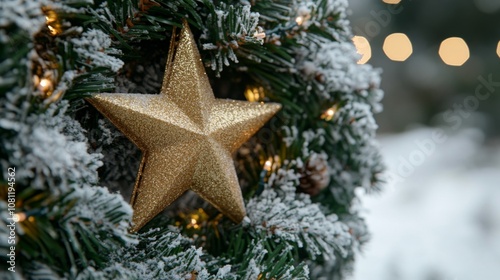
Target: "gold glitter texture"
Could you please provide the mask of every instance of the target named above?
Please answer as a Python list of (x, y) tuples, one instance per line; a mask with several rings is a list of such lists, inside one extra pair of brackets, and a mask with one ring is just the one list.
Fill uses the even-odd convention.
[(215, 99), (188, 24), (184, 21), (184, 27), (180, 32), (180, 38), (175, 48), (175, 43), (171, 44), (169, 59), (160, 95), (122, 94), (98, 94), (87, 100), (94, 106), (143, 151), (143, 156), (131, 200), (131, 204), (134, 210), (132, 232), (137, 231), (190, 188), (235, 222), (239, 222), (246, 216), (242, 196), (231, 155), (277, 112), (282, 107), (278, 104), (262, 104), (239, 101)]

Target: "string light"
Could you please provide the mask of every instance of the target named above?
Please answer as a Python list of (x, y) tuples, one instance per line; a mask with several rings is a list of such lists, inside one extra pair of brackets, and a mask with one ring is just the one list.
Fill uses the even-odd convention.
[(263, 169), (269, 172), (270, 170), (271, 172), (272, 164), (272, 157), (270, 157), (264, 164), (264, 165)]
[(295, 20), (298, 25), (302, 25), (304, 21), (304, 17), (303, 16), (299, 16), (295, 19), (297, 20)]
[(265, 94), (264, 88), (260, 86), (247, 86), (247, 87), (244, 94), (246, 98), (249, 102), (256, 102), (263, 101)]
[(45, 78), (41, 79), (41, 80), (39, 84), (40, 88), (43, 92), (48, 92), (52, 86), (52, 82), (48, 79)]
[(53, 91), (53, 85), (52, 81), (48, 78), (45, 77), (40, 79), (39, 77), (35, 75), (33, 78), (34, 84), (37, 89), (43, 94), (43, 98), (46, 98), (51, 96)]
[(255, 32), (253, 36), (258, 39), (264, 39), (266, 36), (267, 35), (263, 32), (257, 33), (259, 32)]
[(298, 26), (302, 25), (308, 21), (311, 17), (311, 10), (305, 5), (301, 5), (303, 6), (298, 7), (297, 11), (296, 11), (298, 16), (294, 19)]
[(188, 224), (188, 228), (193, 227), (191, 228), (198, 229), (200, 227), (197, 223), (197, 220), (193, 218), (191, 218), (191, 221), (189, 225)]
[(258, 28), (257, 26), (255, 33), (254, 32), (253, 37), (259, 40), (261, 40), (265, 39), (266, 35), (266, 33), (265, 33), (263, 28), (259, 26)]
[(57, 30), (53, 27), (50, 25), (48, 25), (48, 28), (52, 36), (53, 35), (57, 35)]
[(62, 27), (60, 22), (55, 11), (47, 9), (44, 9), (47, 28), (48, 28), (51, 35), (55, 36), (62, 33)]
[(200, 227), (200, 225), (198, 221), (201, 219), (202, 214), (204, 214), (206, 215), (202, 209), (203, 213), (199, 211), (201, 210), (199, 208), (198, 211), (194, 213), (192, 213), (189, 219), (189, 222), (187, 226), (188, 230), (190, 228), (199, 229)]
[(187, 214), (182, 213), (178, 216), (180, 216), (182, 220), (175, 222), (176, 226), (180, 227), (184, 224), (186, 229), (191, 229), (198, 230), (207, 225), (207, 223), (210, 223), (209, 218), (209, 217), (204, 210), (200, 208), (192, 212)]
[(214, 233), (219, 239), (220, 235), (218, 227), (220, 221), (224, 218), (223, 214), (219, 213), (214, 217), (209, 216), (202, 208), (197, 208), (199, 209), (194, 210), (189, 213), (180, 213), (175, 225), (180, 228), (184, 228), (194, 236), (198, 236), (200, 233), (202, 238), (207, 229), (212, 233)]
[(12, 218), (14, 222), (23, 222), (26, 218), (26, 214), (22, 212), (20, 213), (18, 213), (14, 214)]
[(275, 157), (271, 156), (264, 162), (263, 169), (263, 173), (267, 173), (280, 167), (280, 158), (278, 155), (274, 155), (274, 156)]
[(321, 118), (327, 121), (328, 121), (332, 120), (334, 116), (338, 109), (336, 104), (325, 111), (321, 116)]

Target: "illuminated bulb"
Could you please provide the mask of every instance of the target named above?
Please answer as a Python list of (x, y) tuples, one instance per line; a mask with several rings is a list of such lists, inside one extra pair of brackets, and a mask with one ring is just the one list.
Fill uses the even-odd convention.
[(499, 41), (496, 52), (497, 52), (497, 54), (500, 58), (500, 41)]
[(365, 64), (371, 57), (372, 51), (371, 53), (371, 48), (369, 42), (365, 37), (361, 36), (354, 36), (352, 40), (356, 48), (358, 53), (362, 56), (358, 62), (356, 63), (361, 64)]
[(329, 117), (330, 119), (334, 116), (334, 112), (335, 113), (333, 109), (328, 109), (326, 113), (328, 119)]
[(297, 20), (295, 20), (298, 25), (302, 25), (304, 21), (304, 17), (303, 16), (299, 16), (295, 19)]
[(333, 106), (325, 111), (321, 116), (321, 118), (327, 121), (328, 121), (332, 120), (337, 110), (337, 108), (335, 104), (334, 106)]
[(45, 17), (47, 26), (51, 35), (56, 35), (62, 32), (61, 25), (58, 21), (57, 16), (57, 15), (54, 11), (50, 10), (48, 11), (46, 11), (46, 15)]
[(461, 66), (469, 59), (470, 55), (469, 49), (466, 42), (461, 38), (456, 37), (452, 37), (445, 40), (441, 43), (439, 50), (439, 54), (444, 63), (451, 66)]
[(197, 223), (197, 220), (195, 218), (191, 218), (190, 223), (188, 226), (188, 228), (192, 228), (191, 227), (195, 229), (198, 229), (200, 227)]
[(272, 164), (272, 160), (271, 159), (273, 158), (268, 159), (265, 163), (263, 168), (265, 169), (263, 170), (270, 171), (271, 171)]
[(409, 58), (413, 51), (412, 47), (412, 43), (406, 35), (402, 33), (394, 33), (388, 36), (387, 36), (384, 42), (383, 46), (383, 50), (386, 55), (390, 59), (394, 61), (404, 61)]
[(264, 94), (264, 88), (262, 87), (247, 87), (244, 94), (246, 98), (249, 102), (258, 102), (263, 100), (265, 95)]
[(22, 213), (17, 213), (13, 215), (12, 220), (13, 218), (14, 222), (23, 222), (26, 218), (26, 214), (21, 212)]
[(47, 12), (47, 13), (45, 17), (46, 20), (46, 24), (50, 24), (57, 21), (57, 16), (55, 12), (51, 10), (50, 10), (48, 11)]
[(48, 24), (48, 28), (51, 35), (57, 35), (58, 31), (53, 27), (49, 25)]
[(50, 95), (49, 92), (50, 91), (52, 87), (52, 83), (49, 79), (45, 78), (42, 78), (39, 83), (39, 89), (43, 92), (49, 95)]
[(42, 96), (43, 98), (47, 98), (51, 96), (53, 92), (53, 85), (52, 81), (48, 78), (41, 78), (41, 79), (37, 76), (36, 75), (33, 77), (33, 81), (36, 88), (41, 92), (42, 92)]
[(47, 79), (43, 78), (43, 80), (42, 78), (39, 84), (40, 85), (42, 90), (45, 91), (46, 91), (50, 88), (51, 84), (51, 81)]
[(257, 33), (254, 33), (254, 37), (258, 39), (263, 39), (267, 36), (266, 35), (264, 32), (259, 33), (255, 32)]

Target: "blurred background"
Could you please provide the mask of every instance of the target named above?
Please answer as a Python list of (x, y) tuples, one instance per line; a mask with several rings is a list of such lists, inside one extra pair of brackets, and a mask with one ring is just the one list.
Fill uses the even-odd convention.
[(500, 280), (500, 0), (350, 0), (352, 25), (355, 36), (353, 40), (362, 56), (360, 63), (368, 63), (383, 69), (382, 87), (385, 91), (384, 112), (378, 115), (380, 144), (388, 167), (386, 189), (378, 195), (361, 195), (363, 212), (372, 233), (372, 238), (357, 261), (353, 280)]

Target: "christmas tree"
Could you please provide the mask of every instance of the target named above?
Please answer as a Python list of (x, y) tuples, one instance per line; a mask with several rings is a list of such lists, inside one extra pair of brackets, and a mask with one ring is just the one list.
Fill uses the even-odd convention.
[(31, 0), (11, 0), (0, 2), (0, 131), (1, 199), (0, 254), (3, 279), (342, 279), (349, 273), (357, 251), (368, 238), (368, 231), (358, 212), (357, 190), (376, 191), (381, 187), (383, 167), (374, 137), (377, 126), (372, 115), (381, 110), (380, 72), (368, 65), (357, 64), (359, 56), (353, 46), (345, 0), (263, 0), (259, 1), (163, 0)]

